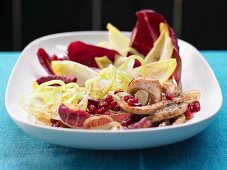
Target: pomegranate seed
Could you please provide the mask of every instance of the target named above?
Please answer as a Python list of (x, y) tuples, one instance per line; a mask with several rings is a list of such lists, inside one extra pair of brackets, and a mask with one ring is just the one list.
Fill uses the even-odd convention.
[(129, 95), (125, 96), (124, 97), (124, 101), (126, 102), (130, 99), (135, 98), (133, 96)]
[(134, 97), (129, 99), (132, 99), (134, 103), (138, 103), (139, 100), (137, 98)]
[(113, 92), (115, 93), (113, 94), (116, 94), (124, 91), (122, 90), (117, 90)]
[(134, 103), (134, 106), (142, 106), (142, 104), (140, 103)]
[(200, 102), (199, 101), (195, 101), (189, 104), (188, 105), (188, 110), (192, 112), (196, 112), (200, 111)]
[(191, 110), (186, 110), (184, 113), (185, 116), (187, 120), (191, 119), (193, 116), (193, 112), (189, 111)]
[(193, 106), (193, 111), (195, 112), (199, 112), (200, 110), (200, 102), (198, 101), (194, 101), (193, 104), (194, 108)]
[(96, 114), (102, 114), (107, 110), (103, 107), (99, 108), (96, 112)]
[(101, 103), (100, 101), (100, 106), (106, 108), (109, 106), (107, 101), (102, 101)]
[(138, 99), (130, 95), (126, 96), (124, 96), (124, 101), (127, 102), (129, 106), (142, 106), (142, 104), (140, 104)]
[(115, 106), (113, 109), (113, 111), (120, 111), (120, 107), (119, 106)]
[(194, 105), (190, 103), (191, 104), (187, 104), (189, 105), (187, 106), (189, 111), (193, 112), (194, 110)]
[(130, 118), (126, 120), (123, 120), (121, 123), (122, 126), (126, 127), (130, 126), (128, 125), (131, 124), (131, 119)]
[(101, 101), (100, 99), (88, 99), (88, 105), (93, 105), (97, 107)]
[(111, 95), (107, 95), (107, 98), (106, 96), (105, 101), (109, 103), (113, 101), (113, 97)]
[(167, 92), (165, 95), (167, 100), (172, 100), (174, 97), (173, 93), (171, 92)]
[(135, 102), (133, 98), (129, 99), (128, 98), (127, 102), (129, 106), (134, 106)]
[(111, 107), (112, 105), (113, 109), (117, 104), (117, 102), (116, 101), (112, 101), (110, 104)]
[(95, 114), (97, 112), (97, 108), (93, 105), (90, 105), (88, 108), (88, 109), (91, 114)]

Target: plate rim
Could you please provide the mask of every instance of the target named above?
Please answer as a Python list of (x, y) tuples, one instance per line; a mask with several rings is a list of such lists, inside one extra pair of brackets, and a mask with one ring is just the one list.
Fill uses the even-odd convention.
[[(193, 126), (193, 125), (204, 122), (216, 116), (222, 107), (223, 103), (223, 97), (220, 85), (211, 67), (201, 53), (191, 44), (183, 40), (179, 39), (177, 40), (180, 42), (184, 43), (193, 48), (206, 67), (214, 79), (216, 85), (220, 94), (220, 100), (219, 104), (214, 112), (214, 113), (203, 119), (196, 122), (190, 122), (183, 124), (179, 125), (175, 125), (164, 127), (147, 128), (141, 129), (129, 129), (120, 131), (102, 130), (97, 130), (91, 129), (93, 130), (82, 129), (64, 128), (58, 127), (54, 127), (43, 125), (33, 123), (19, 118), (14, 115), (11, 110), (8, 103), (9, 100), (8, 97), (10, 83), (17, 67), (19, 62), (21, 61), (25, 52), (34, 44), (47, 39), (53, 38), (64, 37), (72, 35), (87, 35), (91, 34), (96, 35), (107, 35), (108, 31), (77, 31), (73, 32), (67, 32), (52, 34), (44, 36), (43, 36), (32, 41), (23, 49), (18, 58), (10, 74), (7, 84), (5, 96), (5, 104), (6, 110), (8, 114), (14, 121), (22, 123), (31, 126), (35, 128), (39, 128), (49, 130), (66, 132), (81, 133), (94, 133), (117, 134), (145, 132), (149, 132), (162, 131), (177, 129), (185, 127)], [(129, 35), (130, 35), (131, 32), (123, 31), (124, 34)]]

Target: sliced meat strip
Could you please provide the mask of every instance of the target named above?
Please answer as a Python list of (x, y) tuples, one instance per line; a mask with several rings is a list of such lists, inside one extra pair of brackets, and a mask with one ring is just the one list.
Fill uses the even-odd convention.
[(174, 80), (170, 79), (162, 85), (162, 91), (165, 93), (169, 92), (173, 94), (175, 96), (179, 96), (182, 92), (180, 87), (175, 83), (174, 84)]
[(159, 110), (150, 116), (151, 117), (151, 121), (152, 123), (155, 122), (163, 121), (164, 120), (173, 118), (178, 116), (182, 114), (186, 111), (187, 107), (187, 104), (185, 103), (182, 103), (178, 104), (172, 104), (164, 108)]
[(173, 125), (177, 125), (185, 123), (186, 119), (185, 115), (184, 114), (180, 114), (182, 115), (178, 116), (172, 124)]
[(153, 98), (153, 102), (156, 103), (160, 101), (161, 101), (162, 95), (162, 90), (161, 85), (159, 81), (155, 79), (148, 78), (141, 76), (139, 76), (130, 82), (130, 83), (128, 87), (128, 93), (132, 95), (134, 95), (137, 91), (142, 90), (147, 91), (149, 93), (149, 97), (152, 98)]
[(122, 96), (118, 102), (119, 106), (125, 111), (130, 113), (142, 115), (151, 114), (159, 110), (160, 109), (165, 108), (167, 105), (180, 103), (184, 101), (184, 97), (183, 96), (180, 96), (176, 97), (171, 100), (164, 100), (154, 104), (143, 106), (129, 106), (127, 102), (125, 102), (123, 97)]

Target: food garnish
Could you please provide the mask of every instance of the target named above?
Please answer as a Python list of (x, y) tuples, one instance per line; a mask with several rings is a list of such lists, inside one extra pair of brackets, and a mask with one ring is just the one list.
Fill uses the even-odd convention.
[(82, 129), (116, 130), (133, 129), (164, 127), (173, 125), (176, 126), (184, 123), (193, 118), (194, 113), (199, 112), (201, 108), (199, 100), (200, 94), (199, 90), (182, 91), (181, 76), (181, 59), (177, 39), (172, 28), (168, 24), (164, 17), (156, 12), (151, 10), (141, 10), (136, 13), (137, 17), (137, 22), (133, 30), (130, 38), (126, 36), (112, 24), (108, 23), (107, 28), (108, 32), (107, 41), (102, 41), (96, 44), (88, 44), (79, 40), (70, 43), (67, 48), (67, 55), (61, 58), (54, 54), (50, 55), (42, 48), (38, 49), (37, 54), (38, 60), (48, 74), (37, 78), (33, 83), (33, 92), (21, 98), (20, 105), (29, 113), (34, 116), (37, 123), (55, 127)]

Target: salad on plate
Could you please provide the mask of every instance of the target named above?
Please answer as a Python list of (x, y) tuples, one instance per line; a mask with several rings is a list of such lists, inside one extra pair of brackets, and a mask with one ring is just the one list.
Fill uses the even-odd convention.
[(182, 124), (193, 118), (193, 114), (201, 109), (199, 100), (200, 94), (199, 90), (182, 91), (181, 76), (182, 66), (177, 39), (173, 30), (168, 24), (163, 16), (152, 10), (141, 10), (136, 13), (137, 21), (130, 38), (121, 33), (116, 27), (109, 23), (107, 24), (108, 36), (107, 40), (94, 45), (77, 40), (69, 44), (64, 57), (59, 57), (54, 54), (50, 55), (43, 48), (39, 48), (37, 52), (37, 56), (40, 63), (48, 74), (37, 78), (32, 85), (33, 91), (20, 99), (20, 106), (35, 118), (35, 123), (56, 127), (84, 129), (119, 130), (162, 127)]

